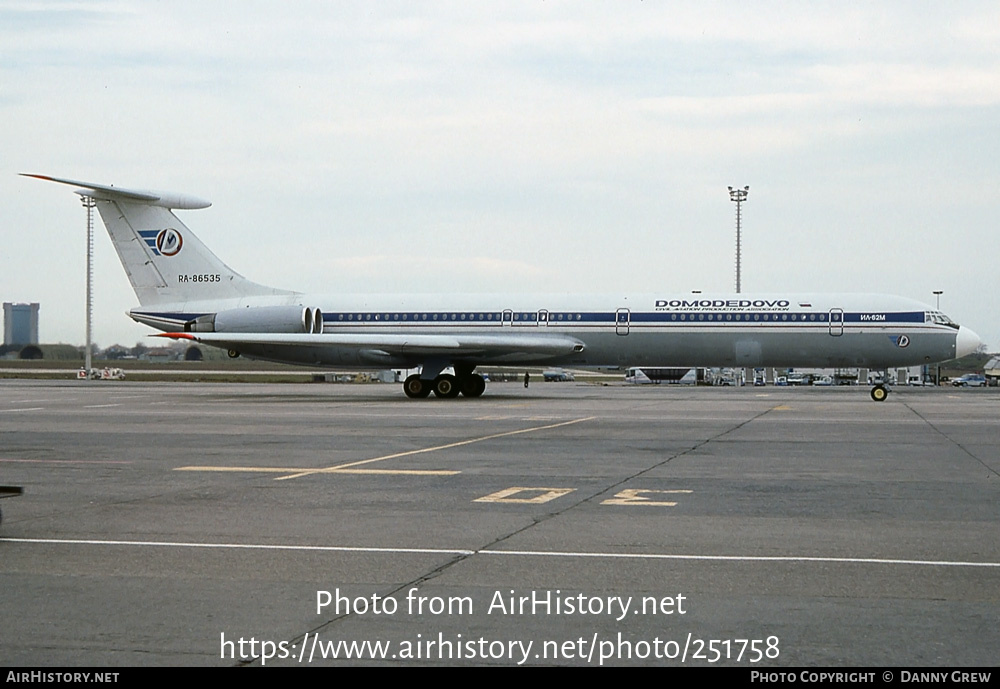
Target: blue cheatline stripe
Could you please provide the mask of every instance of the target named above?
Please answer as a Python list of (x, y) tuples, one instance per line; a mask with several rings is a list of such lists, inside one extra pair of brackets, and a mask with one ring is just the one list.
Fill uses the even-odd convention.
[[(830, 322), (828, 313), (802, 312), (784, 313), (680, 312), (633, 312), (629, 316), (628, 325), (654, 324), (684, 326), (722, 325), (727, 326), (838, 326), (846, 324), (879, 326), (884, 324), (925, 323), (924, 312), (872, 313), (844, 313), (842, 322)], [(375, 312), (353, 311), (323, 314), (324, 325), (339, 326), (466, 326), (492, 326), (507, 324), (515, 326), (538, 326), (538, 312), (515, 312), (513, 320), (504, 320), (502, 312), (440, 311)], [(625, 325), (615, 312), (548, 312), (547, 325), (557, 327), (590, 326), (598, 325), (613, 326)], [(135, 315), (172, 321), (185, 322), (203, 316), (206, 312), (190, 313), (165, 312), (161, 313), (135, 311)]]
[[(515, 312), (510, 321), (504, 321), (502, 312), (437, 311), (379, 312), (352, 311), (324, 313), (324, 323), (351, 325), (378, 325), (382, 324), (399, 325), (415, 324), (424, 325), (486, 325), (511, 321), (514, 325), (539, 323), (538, 312)], [(831, 321), (827, 312), (632, 312), (628, 316), (628, 323), (705, 324), (750, 324), (813, 325), (826, 324)], [(545, 321), (550, 325), (601, 324), (624, 324), (615, 312), (547, 312)], [(860, 323), (877, 325), (881, 323), (922, 323), (926, 320), (923, 312), (901, 312), (897, 313), (842, 313), (844, 323)], [(833, 320), (834, 326), (840, 322)]]

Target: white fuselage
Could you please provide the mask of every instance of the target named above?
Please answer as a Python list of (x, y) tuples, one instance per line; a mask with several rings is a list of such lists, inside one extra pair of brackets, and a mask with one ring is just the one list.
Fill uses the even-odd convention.
[[(317, 307), (323, 314), (323, 334), (385, 336), (428, 335), (569, 337), (584, 344), (578, 352), (548, 353), (505, 351), (464, 352), (456, 358), (472, 364), (549, 364), (587, 367), (636, 365), (883, 367), (925, 364), (963, 355), (960, 328), (925, 304), (900, 297), (868, 294), (750, 294), (534, 295), (321, 295), (297, 294), (165, 305), (133, 309), (131, 317), (166, 331), (184, 330), (184, 324), (205, 314), (265, 306)], [(387, 351), (375, 345), (370, 349), (324, 344), (322, 336), (290, 335), (286, 342), (254, 343), (220, 332), (215, 337), (251, 356), (303, 363), (327, 365), (398, 366), (419, 365), (420, 355)]]

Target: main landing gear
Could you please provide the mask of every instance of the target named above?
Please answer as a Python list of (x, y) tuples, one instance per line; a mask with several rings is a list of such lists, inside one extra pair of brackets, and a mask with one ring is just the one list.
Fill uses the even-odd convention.
[(486, 380), (480, 375), (469, 371), (459, 375), (441, 374), (431, 380), (421, 379), (419, 374), (415, 374), (408, 377), (403, 384), (403, 388), (406, 395), (411, 398), (427, 398), (432, 391), (437, 397), (449, 399), (458, 397), (460, 393), (466, 397), (480, 397), (486, 389)]

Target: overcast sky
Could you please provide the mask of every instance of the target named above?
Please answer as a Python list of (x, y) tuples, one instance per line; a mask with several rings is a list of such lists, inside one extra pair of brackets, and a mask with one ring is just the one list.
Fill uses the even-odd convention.
[[(993, 2), (399, 2), (0, 2), (0, 301), (39, 301), (42, 341), (84, 342), (85, 214), (71, 188), (16, 176), (20, 171), (192, 194), (213, 201), (213, 208), (178, 214), (226, 263), (255, 281), (312, 292), (721, 292), (734, 290), (735, 209), (726, 186), (751, 186), (744, 212), (743, 292), (883, 292), (934, 303), (933, 290), (943, 290), (941, 310), (979, 333), (992, 351), (1000, 349), (998, 223), (1000, 200), (1000, 4)], [(132, 345), (152, 332), (123, 315), (137, 302), (99, 219), (95, 245), (95, 342)]]

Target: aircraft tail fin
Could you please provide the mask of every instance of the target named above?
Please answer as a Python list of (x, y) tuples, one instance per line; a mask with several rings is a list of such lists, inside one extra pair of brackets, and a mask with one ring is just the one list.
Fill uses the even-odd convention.
[(192, 196), (141, 190), (133, 190), (26, 173), (24, 176), (76, 186), (79, 195), (93, 199), (141, 305), (148, 305), (251, 296), (280, 295), (293, 293), (252, 282), (230, 268), (209, 250), (198, 238), (172, 211), (178, 209), (198, 209), (210, 206), (209, 202)]

